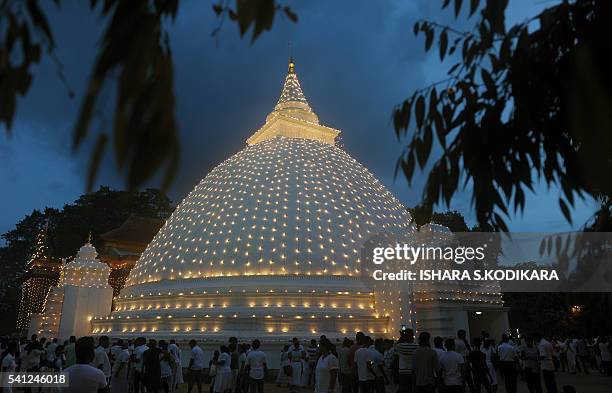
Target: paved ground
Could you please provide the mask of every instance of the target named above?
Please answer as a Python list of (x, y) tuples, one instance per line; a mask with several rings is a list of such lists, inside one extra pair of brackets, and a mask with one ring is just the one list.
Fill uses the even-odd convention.
[[(576, 389), (578, 393), (612, 393), (612, 377), (606, 377), (600, 374), (593, 374), (586, 376), (581, 374), (577, 375), (573, 375), (566, 373), (557, 373), (557, 382), (559, 389), (559, 393), (562, 393), (562, 387), (565, 385), (573, 385)], [(265, 393), (289, 393), (289, 389), (284, 387), (280, 388), (272, 383), (266, 383), (264, 390)], [(518, 387), (518, 393), (529, 393), (524, 381), (519, 380)], [(503, 379), (500, 379), (500, 384), (496, 393), (506, 393), (503, 384)], [(179, 390), (180, 393), (185, 393), (187, 390), (187, 385), (183, 384)], [(209, 385), (203, 386), (203, 393), (209, 393)], [(387, 389), (387, 393), (395, 393), (395, 389), (391, 387)], [(302, 389), (301, 393), (311, 393), (311, 389)], [(198, 390), (194, 389), (194, 393)], [(543, 385), (544, 393), (545, 390)]]

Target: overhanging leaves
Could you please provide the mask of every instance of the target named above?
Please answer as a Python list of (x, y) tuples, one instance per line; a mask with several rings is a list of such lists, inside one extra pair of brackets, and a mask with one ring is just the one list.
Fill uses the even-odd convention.
[[(443, 200), (447, 205), (458, 190), (460, 177), (470, 187), (479, 225), (483, 227), (490, 225), (499, 230), (508, 230), (504, 219), (525, 208), (525, 190), (533, 190), (534, 182), (542, 180), (549, 185), (558, 185), (564, 196), (558, 200), (560, 211), (568, 222), (572, 222), (571, 209), (575, 202), (574, 194), (601, 200), (601, 209), (596, 215), (589, 229), (603, 230), (612, 226), (612, 182), (608, 179), (612, 169), (612, 78), (608, 75), (612, 65), (609, 59), (608, 41), (600, 38), (612, 36), (612, 3), (587, 0), (563, 3), (549, 8), (533, 19), (540, 19), (540, 28), (530, 33), (529, 20), (506, 29), (504, 24), (507, 1), (487, 0), (473, 29), (465, 32), (430, 21), (420, 21), (415, 24), (415, 33), (424, 33), (426, 51), (430, 50), (434, 34), (439, 34), (439, 57), (443, 61), (449, 40), (461, 50), (461, 61), (449, 67), (448, 78), (416, 91), (393, 116), (397, 135), (410, 135), (398, 166), (410, 182), (414, 175), (414, 156), (421, 168), (430, 167), (421, 205), (429, 209)], [(431, 163), (432, 128), (442, 149)], [(474, 14), (480, 5), (480, 1), (470, 1), (469, 14)], [(461, 12), (462, 1), (454, 1), (455, 15)], [(408, 129), (411, 113), (417, 119), (414, 129)], [(443, 8), (450, 5), (451, 1), (443, 1)]]

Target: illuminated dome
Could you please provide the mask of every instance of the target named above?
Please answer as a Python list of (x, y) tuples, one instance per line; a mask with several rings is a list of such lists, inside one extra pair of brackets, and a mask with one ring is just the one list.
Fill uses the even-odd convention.
[(245, 330), (257, 337), (268, 335), (306, 335), (316, 331), (338, 336), (357, 329), (379, 333), (386, 332), (388, 320), (377, 312), (375, 296), (360, 279), (362, 246), (374, 234), (382, 232), (406, 234), (414, 231), (409, 213), (369, 171), (334, 143), (340, 131), (320, 124), (305, 98), (291, 62), (280, 98), (265, 124), (250, 137), (245, 148), (213, 169), (178, 206), (136, 263), (119, 298), (115, 300), (116, 309), (109, 318), (93, 321), (94, 333), (113, 332), (140, 334), (151, 331), (190, 334), (201, 332), (244, 336)]
[(94, 246), (89, 241), (80, 248), (74, 260), (64, 265), (60, 278), (58, 286), (69, 285), (88, 287), (108, 287), (108, 280), (111, 270), (109, 266), (97, 259), (98, 255)]

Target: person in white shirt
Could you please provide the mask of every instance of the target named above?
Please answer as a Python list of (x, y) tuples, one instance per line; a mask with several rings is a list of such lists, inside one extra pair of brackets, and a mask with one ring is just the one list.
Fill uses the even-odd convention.
[(553, 357), (554, 355), (554, 348), (551, 342), (538, 333), (535, 336), (538, 343), (538, 349), (540, 356), (540, 366), (545, 387), (546, 387), (547, 393), (557, 393), (558, 391), (555, 378), (555, 369)]
[(377, 339), (374, 343), (370, 337), (371, 346), (370, 344), (369, 350), (372, 351), (372, 368), (375, 374), (374, 391), (378, 393), (385, 393), (385, 387), (389, 380), (387, 375), (385, 371), (385, 361), (383, 353), (384, 351), (384, 341), (381, 339)]
[(434, 349), (437, 355), (439, 361), (441, 357), (445, 352), (444, 345), (444, 339), (440, 336), (436, 336), (433, 341), (434, 345)]
[(143, 337), (139, 337), (135, 340), (131, 363), (132, 364), (133, 380), (134, 393), (141, 393), (141, 387), (143, 364), (143, 355), (145, 351), (149, 349), (146, 343), (146, 339)]
[(608, 337), (600, 337), (598, 344), (598, 348), (600, 353), (601, 358), (601, 362), (602, 368), (606, 376), (612, 376), (612, 344)]
[(540, 380), (540, 371), (541, 367), (540, 362), (541, 358), (539, 350), (531, 337), (525, 337), (524, 340), (525, 344), (520, 351), (521, 358), (523, 362), (523, 366), (524, 376), (529, 392), (541, 393), (542, 391)]
[(370, 348), (372, 344), (372, 339), (368, 336), (363, 337), (363, 346), (355, 351), (354, 361), (357, 367), (357, 374), (360, 393), (369, 393), (373, 392), (376, 375), (374, 368), (375, 354)]
[(58, 339), (54, 338), (51, 343), (47, 346), (46, 351), (46, 360), (49, 366), (53, 366), (52, 365), (55, 359), (55, 352), (58, 346)]
[(168, 343), (164, 340), (160, 340), (159, 345), (161, 352), (159, 363), (160, 365), (160, 371), (161, 387), (164, 392), (174, 392), (173, 378), (175, 366), (175, 359), (169, 351), (168, 347), (169, 347)]
[(328, 340), (320, 342), (320, 354), (315, 369), (315, 393), (334, 393), (337, 379), (339, 366), (337, 357), (331, 353), (331, 345)]
[(249, 377), (250, 393), (264, 393), (264, 382), (267, 371), (267, 358), (265, 353), (259, 349), (260, 347), (260, 341), (256, 339), (252, 343), (252, 350), (246, 355), (246, 367)]
[(183, 377), (182, 366), (181, 351), (179, 347), (174, 339), (171, 339), (168, 348), (168, 350), (173, 357), (175, 362), (175, 366), (173, 372), (173, 390), (178, 389), (178, 385), (184, 383)]
[(187, 392), (191, 393), (192, 390), (195, 383), (196, 387), (197, 385), (198, 393), (202, 393), (202, 371), (205, 367), (204, 354), (203, 350), (198, 346), (196, 340), (191, 339), (189, 343), (190, 348), (191, 348), (189, 365), (188, 368), (188, 388)]
[(111, 393), (128, 393), (129, 387), (129, 381), (128, 377), (129, 369), (129, 362), (130, 354), (128, 350), (128, 345), (127, 341), (121, 341), (121, 349), (116, 354), (112, 369), (111, 388)]
[(215, 380), (213, 388), (213, 393), (224, 393), (229, 390), (231, 390), (231, 357), (230, 352), (227, 346), (221, 345), (220, 349), (220, 353), (219, 357), (216, 362), (216, 370)]
[(68, 375), (69, 386), (61, 388), (61, 391), (65, 393), (96, 393), (101, 389), (107, 387), (107, 379), (103, 372), (90, 364), (94, 359), (94, 340), (90, 337), (80, 337), (76, 343), (75, 348), (77, 363), (69, 367), (64, 370)]
[(450, 338), (445, 341), (446, 352), (441, 357), (439, 363), (442, 372), (443, 384), (445, 388), (444, 392), (452, 393), (457, 392), (463, 392), (463, 369), (465, 365), (465, 360), (463, 356), (455, 351), (455, 339)]
[(109, 340), (108, 336), (100, 336), (98, 342), (99, 345), (96, 348), (94, 352), (94, 360), (92, 365), (98, 368), (103, 371), (108, 380), (110, 380), (111, 372), (111, 367), (107, 351), (109, 346)]
[(114, 343), (113, 344), (108, 351), (110, 363), (111, 363), (111, 369), (113, 366), (115, 361), (119, 354), (122, 350), (122, 345), (123, 341), (124, 340), (120, 339)]
[[(18, 345), (16, 341), (9, 342), (6, 350), (0, 362), (0, 370), (3, 374), (2, 373), (2, 378), (7, 378), (8, 374), (3, 373), (15, 372), (17, 367), (16, 360)], [(12, 387), (6, 387), (1, 390), (5, 393), (12, 393)]]
[(515, 347), (510, 342), (509, 338), (506, 334), (502, 334), (502, 343), (499, 345), (498, 350), (501, 371), (504, 378), (505, 387), (507, 393), (517, 393), (517, 352)]
[(290, 378), (287, 374), (286, 370), (291, 367), (291, 363), (288, 356), (289, 349), (289, 345), (284, 345), (284, 346), (280, 353), (280, 367), (279, 371), (277, 375), (276, 383), (279, 388), (283, 383), (288, 383), (289, 378)]
[(567, 353), (566, 351), (568, 366), (568, 371), (573, 374), (576, 374), (576, 341), (577, 340), (568, 338), (566, 342)]
[(65, 367), (65, 362), (64, 347), (60, 345), (59, 344), (56, 348), (55, 353), (55, 357), (53, 361), (52, 368), (55, 372), (61, 372)]
[(492, 390), (495, 392), (497, 389), (498, 382), (497, 381), (497, 375), (496, 360), (498, 360), (498, 355), (496, 350), (492, 339), (488, 338), (484, 340), (480, 350), (485, 354), (487, 367), (491, 378), (491, 382)]
[(75, 345), (76, 341), (76, 337), (74, 336), (70, 336), (69, 341), (70, 342), (66, 345), (64, 350), (65, 354), (66, 362), (66, 366), (68, 367), (76, 363)]
[(300, 344), (298, 338), (293, 338), (292, 342), (293, 344), (289, 350), (288, 356), (291, 363), (292, 369), (292, 373), (290, 383), (290, 391), (295, 392), (299, 388), (303, 386), (303, 379), (305, 364), (304, 360), (306, 359), (306, 352)]
[(37, 372), (40, 368), (40, 364), (41, 356), (43, 352), (41, 345), (41, 343), (37, 341), (34, 341), (29, 344), (25, 353), (21, 355), (22, 359), (21, 370), (19, 371)]

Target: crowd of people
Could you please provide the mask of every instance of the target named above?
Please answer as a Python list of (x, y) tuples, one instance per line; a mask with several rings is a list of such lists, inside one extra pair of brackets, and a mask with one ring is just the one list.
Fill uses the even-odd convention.
[[(557, 372), (578, 373), (601, 373), (612, 377), (612, 341), (606, 336), (595, 340), (546, 338), (540, 335), (519, 338), (502, 335), (499, 345), (485, 332), (469, 341), (464, 330), (459, 330), (454, 338), (433, 337), (427, 332), (420, 332), (416, 341), (412, 329), (401, 328), (399, 340), (375, 338), (358, 331), (354, 340), (346, 338), (341, 342), (333, 342), (323, 336), (304, 345), (296, 337), (280, 351), (280, 365), (276, 377), (276, 386), (288, 388), (290, 393), (307, 390), (317, 393), (444, 393), (464, 392), (475, 393), (496, 393), (500, 378), (507, 393), (517, 393), (518, 383), (524, 383), (530, 393), (570, 393), (576, 391), (571, 385), (558, 389), (556, 377)], [(79, 338), (73, 337), (60, 344), (57, 339), (47, 340), (34, 335), (28, 340), (14, 341), (2, 339), (1, 372), (63, 371), (69, 375), (69, 386), (60, 391), (84, 393), (97, 392), (126, 393), (173, 392), (186, 381), (188, 393), (202, 393), (205, 384), (209, 393), (264, 393), (264, 382), (269, 377), (267, 355), (261, 349), (260, 340), (242, 344), (234, 337), (214, 351), (207, 363), (204, 351), (193, 338), (189, 343), (189, 359), (182, 360), (182, 350), (175, 340), (136, 339), (111, 341), (107, 336)]]

